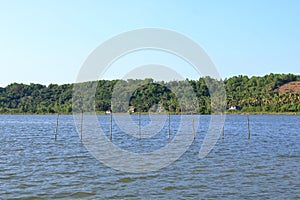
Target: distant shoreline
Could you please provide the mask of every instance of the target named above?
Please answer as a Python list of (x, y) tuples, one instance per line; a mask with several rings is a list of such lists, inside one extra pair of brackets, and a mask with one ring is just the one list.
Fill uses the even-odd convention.
[[(197, 80), (176, 81), (164, 82), (157, 82), (150, 78), (146, 78), (143, 80), (99, 80), (92, 84), (98, 84), (91, 95), (89, 89), (89, 82), (76, 84), (76, 88), (80, 88), (83, 90), (74, 92), (74, 84), (57, 85), (53, 84), (46, 86), (38, 84), (32, 84), (28, 85), (15, 83), (11, 84), (4, 88), (0, 88), (0, 114), (52, 114), (59, 112), (66, 114), (70, 114), (75, 110), (96, 110), (98, 114), (104, 114), (105, 111), (112, 110), (116, 112), (124, 112), (131, 111), (145, 113), (149, 111), (156, 111), (152, 114), (166, 113), (177, 114), (182, 110), (192, 110), (196, 113), (209, 114), (213, 111), (227, 109), (225, 114), (285, 114), (294, 115), (300, 113), (300, 75), (288, 74), (271, 74), (260, 77), (249, 77), (244, 75), (236, 76), (223, 80), (219, 80), (208, 77), (202, 77)], [(181, 84), (190, 84), (192, 93), (178, 86)], [(118, 94), (116, 98), (124, 98), (127, 102), (118, 101), (112, 102), (114, 94)], [(212, 93), (218, 102), (212, 101)], [(117, 82), (121, 87), (116, 87)], [(190, 97), (193, 101), (189, 101)]]
[[(225, 115), (300, 115), (300, 113), (298, 112), (233, 112), (229, 111), (231, 112), (226, 112)], [(137, 112), (129, 114), (130, 113), (112, 113), (114, 116), (114, 114), (119, 115), (126, 115), (124, 114), (133, 115), (139, 115), (137, 114), (146, 115), (150, 114), (155, 115), (169, 115), (167, 114), (174, 115), (217, 115), (215, 114), (208, 114), (192, 113), (194, 114), (188, 113), (175, 113), (173, 112), (167, 113), (141, 112), (139, 113)], [(0, 113), (0, 115), (56, 115), (57, 113)], [(105, 112), (96, 112), (96, 115), (111, 115), (109, 114), (105, 114)], [(73, 113), (59, 113), (61, 115), (73, 115)], [(89, 112), (84, 114), (95, 114)]]

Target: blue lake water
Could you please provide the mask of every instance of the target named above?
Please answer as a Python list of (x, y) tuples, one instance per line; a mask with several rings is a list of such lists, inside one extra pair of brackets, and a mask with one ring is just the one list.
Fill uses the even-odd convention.
[[(93, 157), (82, 143), (74, 125), (73, 115), (60, 115), (57, 139), (55, 142), (53, 135), (55, 129), (56, 115), (0, 115), (0, 199), (18, 198), (23, 199), (120, 199), (249, 199), (300, 199), (300, 115), (250, 115), (251, 140), (248, 140), (247, 119), (246, 115), (227, 115), (225, 125), (225, 137), (223, 141), (221, 136), (212, 151), (204, 159), (199, 159), (198, 154), (209, 124), (210, 116), (200, 116), (200, 125), (196, 132), (196, 138), (188, 150), (177, 161), (162, 169), (147, 173), (127, 173), (110, 168)], [(137, 140), (132, 139), (124, 134), (114, 125), (114, 130), (113, 140), (115, 144), (129, 151), (138, 152), (152, 151), (166, 145), (168, 141), (167, 136), (167, 125), (163, 126), (162, 133), (157, 135), (149, 145), (139, 146)], [(178, 127), (179, 116), (171, 115), (171, 141), (174, 136), (173, 133)], [(109, 138), (109, 116), (101, 115), (97, 118), (103, 122), (103, 128)], [(141, 115), (141, 122), (143, 127), (149, 119), (146, 115)], [(152, 139), (147, 137), (147, 144)], [(135, 115), (133, 120), (137, 120)]]

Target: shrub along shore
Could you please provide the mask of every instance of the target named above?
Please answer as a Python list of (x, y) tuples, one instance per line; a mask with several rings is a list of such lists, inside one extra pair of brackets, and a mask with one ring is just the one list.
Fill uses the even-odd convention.
[[(184, 104), (186, 112), (182, 112), (182, 104), (179, 103), (179, 97), (174, 94), (186, 94), (185, 90), (179, 86), (183, 81), (158, 82), (152, 79), (136, 80), (101, 80), (97, 81), (97, 87), (95, 95), (95, 101), (92, 103), (97, 114), (105, 114), (106, 111), (111, 109), (117, 113), (125, 113), (135, 111), (131, 114), (143, 113), (170, 113), (174, 114), (183, 113), (190, 114), (188, 113), (211, 114), (211, 100), (209, 88), (217, 88), (223, 84), (226, 91), (226, 103), (227, 109), (231, 107), (236, 107), (241, 110), (227, 110), (227, 114), (300, 114), (300, 94), (292, 91), (279, 92), (281, 87), (291, 82), (300, 81), (300, 75), (286, 74), (268, 74), (270, 75), (249, 77), (247, 76), (236, 76), (223, 80), (216, 80), (209, 77), (204, 77), (197, 80), (186, 80), (192, 88), (194, 94), (198, 101), (196, 108)], [(73, 104), (79, 103), (73, 100), (73, 90), (74, 84), (62, 84), (64, 85), (51, 84), (47, 86), (33, 83), (29, 84), (13, 83), (5, 87), (0, 87), (0, 114), (49, 114), (59, 112), (65, 114), (72, 114)], [(118, 92), (119, 97), (130, 99), (126, 104), (115, 103), (112, 107), (111, 102), (115, 84), (122, 82), (122, 88)], [(92, 109), (83, 107), (82, 110), (87, 111)]]

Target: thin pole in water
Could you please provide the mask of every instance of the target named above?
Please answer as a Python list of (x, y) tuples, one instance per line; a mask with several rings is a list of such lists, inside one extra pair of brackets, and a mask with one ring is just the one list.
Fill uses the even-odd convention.
[(224, 139), (225, 133), (224, 135), (224, 130), (225, 124), (223, 124), (222, 131), (222, 139)]
[(112, 112), (110, 112), (110, 141), (112, 141)]
[(170, 139), (170, 113), (168, 113), (168, 139)]
[(247, 115), (248, 127), (248, 140), (250, 140), (250, 123), (249, 114)]
[[(222, 132), (222, 140), (224, 140), (225, 136), (225, 130), (224, 132), (225, 126), (225, 120), (223, 121)], [(221, 117), (223, 117), (223, 113), (221, 113)]]
[(141, 138), (141, 114), (139, 111), (138, 116), (138, 125), (139, 127), (138, 126), (139, 130), (139, 138)]
[(195, 139), (195, 134), (196, 136), (195, 132), (194, 121), (194, 115), (192, 111), (192, 123), (193, 135), (194, 141)]
[(54, 139), (56, 142), (58, 131), (58, 124), (59, 116), (59, 112), (57, 112), (56, 117), (56, 126), (54, 135)]
[(81, 110), (80, 124), (80, 138), (82, 142), (82, 136), (83, 122), (83, 110)]

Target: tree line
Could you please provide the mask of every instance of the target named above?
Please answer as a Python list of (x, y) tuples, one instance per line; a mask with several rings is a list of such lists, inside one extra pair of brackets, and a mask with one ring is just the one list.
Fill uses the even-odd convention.
[[(300, 81), (300, 76), (292, 74), (275, 74), (271, 73), (270, 75), (249, 77), (244, 75), (234, 76), (224, 80), (216, 80), (209, 77), (202, 77), (197, 80), (173, 81), (166, 82), (160, 81), (155, 81), (151, 78), (143, 80), (101, 80), (94, 82), (95, 86), (94, 97), (89, 105), (81, 105), (83, 110), (95, 110), (101, 112), (111, 109), (116, 112), (127, 112), (130, 108), (142, 112), (155, 112), (162, 111), (175, 112), (190, 111), (202, 114), (210, 114), (212, 110), (211, 92), (223, 83), (226, 93), (226, 107), (237, 106), (241, 108), (241, 112), (300, 112), (300, 94), (291, 92), (279, 94), (277, 89), (284, 84), (294, 81)], [(4, 87), (0, 87), (0, 113), (12, 113), (43, 114), (59, 112), (68, 114), (72, 113), (73, 105), (79, 105), (81, 101), (73, 98), (73, 92), (74, 84), (62, 84), (64, 85), (51, 84), (47, 86), (39, 84), (29, 84), (13, 83), (3, 88)], [(84, 92), (89, 90), (84, 89), (82, 96), (85, 96)], [(75, 83), (81, 85), (86, 83)]]

